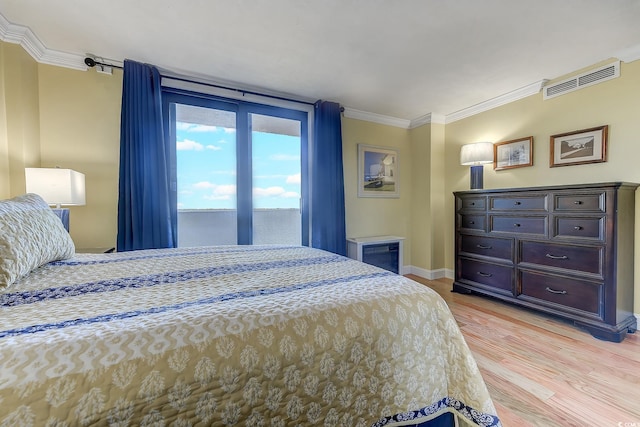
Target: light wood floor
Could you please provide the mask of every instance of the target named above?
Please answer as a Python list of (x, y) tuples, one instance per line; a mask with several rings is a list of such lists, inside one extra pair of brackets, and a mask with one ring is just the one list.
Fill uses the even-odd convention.
[(621, 344), (598, 340), (570, 323), (484, 297), (451, 292), (451, 280), (445, 279), (431, 281), (412, 275), (406, 276), (437, 291), (448, 303), (479, 366), (504, 427), (551, 426), (640, 427), (640, 331), (629, 335)]

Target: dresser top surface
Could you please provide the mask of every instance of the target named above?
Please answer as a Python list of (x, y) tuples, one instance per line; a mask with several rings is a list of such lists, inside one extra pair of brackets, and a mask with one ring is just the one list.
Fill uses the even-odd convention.
[(478, 189), (459, 191), (454, 191), (453, 195), (476, 195), (497, 193), (516, 192), (539, 191), (579, 190), (601, 188), (620, 188), (624, 187), (632, 189), (637, 188), (640, 184), (627, 182), (609, 182), (605, 183), (593, 183), (579, 184), (557, 185), (550, 186), (528, 187), (500, 188), (502, 189)]

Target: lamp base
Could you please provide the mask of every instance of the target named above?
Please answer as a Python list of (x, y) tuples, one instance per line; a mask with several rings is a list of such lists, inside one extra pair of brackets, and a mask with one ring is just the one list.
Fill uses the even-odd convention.
[(69, 209), (67, 208), (52, 208), (52, 210), (61, 220), (65, 229), (69, 232)]
[(480, 165), (470, 166), (470, 189), (483, 189), (483, 176), (484, 166)]

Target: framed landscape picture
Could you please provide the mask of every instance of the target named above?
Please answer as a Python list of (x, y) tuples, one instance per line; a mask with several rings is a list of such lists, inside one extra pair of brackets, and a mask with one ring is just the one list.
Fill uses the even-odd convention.
[(533, 136), (497, 143), (494, 144), (494, 170), (501, 170), (532, 166), (533, 164)]
[(550, 167), (574, 165), (604, 162), (606, 161), (608, 125), (550, 136)]
[(392, 149), (367, 145), (363, 144), (358, 144), (358, 197), (399, 197), (399, 171), (398, 152)]

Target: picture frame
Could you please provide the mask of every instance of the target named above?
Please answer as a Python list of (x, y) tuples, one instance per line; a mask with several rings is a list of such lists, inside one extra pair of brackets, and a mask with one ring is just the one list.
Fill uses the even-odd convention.
[(533, 166), (533, 136), (532, 136), (501, 142), (494, 144), (494, 159), (493, 166), (494, 170), (502, 170)]
[(605, 162), (607, 157), (608, 124), (602, 126), (570, 132), (550, 136), (550, 167), (555, 167)]
[(398, 151), (393, 149), (362, 144), (358, 144), (358, 197), (396, 198), (399, 197), (399, 164)]

